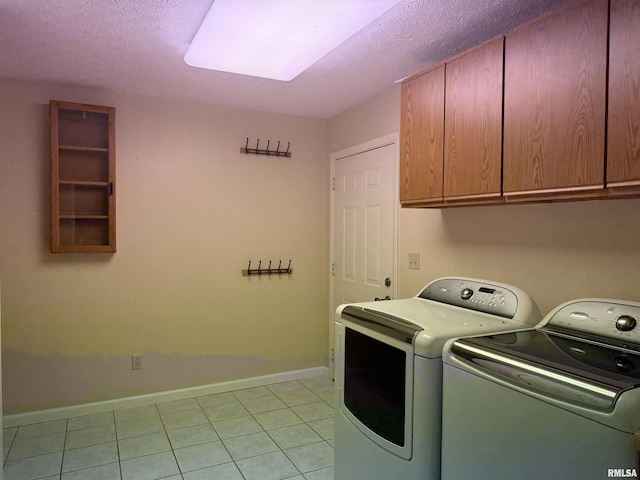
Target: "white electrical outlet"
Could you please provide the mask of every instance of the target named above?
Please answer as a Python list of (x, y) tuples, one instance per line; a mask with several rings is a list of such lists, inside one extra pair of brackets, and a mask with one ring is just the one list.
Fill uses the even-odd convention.
[(132, 370), (138, 370), (142, 369), (142, 354), (135, 354), (137, 355), (132, 355)]
[(418, 253), (409, 253), (409, 263), (408, 268), (411, 269), (420, 270), (420, 254)]

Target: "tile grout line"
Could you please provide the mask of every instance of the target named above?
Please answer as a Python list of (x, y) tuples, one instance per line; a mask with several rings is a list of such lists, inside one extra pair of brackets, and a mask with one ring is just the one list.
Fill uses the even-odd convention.
[(179, 462), (173, 445), (171, 442), (167, 428), (159, 408), (158, 409), (158, 404), (154, 404), (154, 405), (158, 412), (159, 418), (163, 428), (163, 431), (166, 437), (168, 442), (171, 449), (171, 453), (174, 459), (180, 477), (184, 478), (183, 475), (182, 469)]
[(67, 448), (66, 447), (69, 425), (69, 419), (65, 419), (65, 428), (62, 454), (61, 458), (60, 469), (59, 478), (62, 479), (63, 472), (66, 453)]
[(120, 480), (123, 480), (122, 462), (120, 450), (120, 445), (117, 426), (116, 421), (116, 415), (115, 411), (112, 411), (112, 418), (114, 427), (115, 435), (116, 446), (118, 458), (118, 470), (120, 478)]

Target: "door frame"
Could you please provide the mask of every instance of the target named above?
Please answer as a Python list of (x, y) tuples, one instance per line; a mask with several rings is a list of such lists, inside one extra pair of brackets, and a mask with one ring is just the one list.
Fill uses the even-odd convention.
[(394, 146), (393, 186), (393, 236), (392, 269), (393, 281), (391, 287), (391, 298), (397, 298), (398, 286), (398, 239), (399, 199), (399, 132), (395, 132), (381, 137), (334, 152), (330, 154), (330, 179), (329, 191), (330, 195), (329, 258), (329, 355), (329, 376), (334, 379), (334, 366), (335, 362), (334, 353), (334, 317), (335, 311), (333, 307), (334, 301), (334, 275), (335, 253), (334, 237), (335, 233), (335, 178), (336, 162), (340, 159), (390, 145)]

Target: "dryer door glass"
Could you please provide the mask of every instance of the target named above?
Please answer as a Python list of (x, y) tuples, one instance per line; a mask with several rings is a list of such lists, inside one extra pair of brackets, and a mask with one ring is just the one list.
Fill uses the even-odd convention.
[(406, 374), (407, 352), (347, 327), (345, 331), (345, 367), (344, 404), (353, 415), (367, 428), (384, 439), (400, 447), (405, 446), (405, 421), (407, 413), (406, 382)]

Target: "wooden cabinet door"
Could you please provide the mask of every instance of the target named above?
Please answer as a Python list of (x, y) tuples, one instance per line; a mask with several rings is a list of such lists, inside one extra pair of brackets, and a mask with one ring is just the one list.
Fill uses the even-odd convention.
[(640, 187), (640, 53), (640, 2), (636, 0), (612, 0), (610, 16), (609, 74), (608, 134), (607, 145), (607, 187)]
[(400, 202), (406, 204), (443, 200), (443, 153), (444, 131), (444, 64), (422, 75), (403, 84), (401, 91), (401, 136), (400, 169)]
[(503, 36), (468, 52), (446, 63), (444, 183), (444, 200), (495, 198), (501, 195), (501, 169), (503, 62)]
[(51, 252), (56, 253), (92, 253), (116, 251), (115, 220), (115, 108), (50, 100), (51, 205)]
[(541, 18), (507, 35), (505, 41), (505, 82), (503, 193), (563, 194), (604, 189), (604, 160), (608, 1), (604, 0), (590, 0)]

